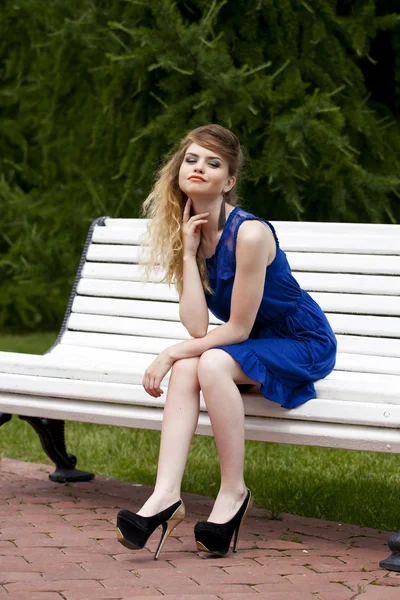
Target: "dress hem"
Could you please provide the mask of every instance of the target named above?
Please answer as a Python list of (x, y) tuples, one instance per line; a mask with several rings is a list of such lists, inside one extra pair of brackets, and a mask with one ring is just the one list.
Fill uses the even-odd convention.
[[(246, 351), (252, 354), (255, 358), (257, 362), (257, 366), (252, 367), (242, 364), (234, 350), (228, 346), (217, 346), (213, 349), (220, 349), (225, 351), (229, 354), (237, 361), (245, 375), (260, 384), (260, 390), (265, 399), (280, 404), (282, 408), (289, 409), (294, 408), (311, 400), (316, 398), (316, 394), (313, 381), (307, 381), (299, 385), (289, 385), (281, 381), (279, 377), (264, 363), (256, 352), (251, 348), (246, 348)], [(295, 390), (300, 391), (302, 387), (309, 388), (310, 397), (294, 396)], [(275, 387), (281, 387), (284, 393), (280, 394), (272, 388)], [(263, 381), (261, 381), (261, 375), (263, 371)]]

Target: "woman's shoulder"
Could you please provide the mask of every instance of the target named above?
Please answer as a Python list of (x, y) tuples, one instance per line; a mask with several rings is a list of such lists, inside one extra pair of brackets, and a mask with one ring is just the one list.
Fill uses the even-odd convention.
[(275, 229), (271, 223), (263, 218), (256, 215), (239, 206), (235, 216), (236, 222), (236, 226), (234, 226), (235, 236), (236, 239), (250, 238), (253, 236), (257, 236), (261, 244), (265, 241), (268, 245), (270, 253), (275, 257), (279, 248), (279, 241)]

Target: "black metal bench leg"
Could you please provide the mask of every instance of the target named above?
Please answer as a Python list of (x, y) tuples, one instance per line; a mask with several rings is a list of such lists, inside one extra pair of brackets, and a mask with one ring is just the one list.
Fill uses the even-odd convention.
[(4, 424), (10, 420), (11, 420), (12, 416), (12, 415), (4, 413), (0, 413), (0, 426)]
[(392, 555), (379, 563), (380, 567), (388, 570), (393, 571), (400, 572), (400, 531), (395, 533), (390, 537), (389, 542), (389, 548), (392, 553)]
[[(69, 482), (80, 482), (89, 481), (94, 478), (94, 474), (89, 472), (82, 471), (75, 468), (77, 460), (75, 456), (66, 452), (64, 428), (65, 424), (63, 420), (50, 419), (37, 417), (23, 416), (19, 416), (20, 419), (25, 421), (30, 424), (38, 435), (43, 448), (48, 457), (55, 463), (56, 469), (53, 473), (49, 474), (49, 479), (54, 482), (62, 483)], [(0, 424), (1, 422), (1, 413), (0, 415)]]

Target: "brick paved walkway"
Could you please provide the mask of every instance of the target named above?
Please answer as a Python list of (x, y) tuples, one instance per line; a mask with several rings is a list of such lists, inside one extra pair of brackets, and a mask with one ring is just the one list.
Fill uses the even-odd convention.
[(158, 530), (150, 540), (147, 548), (131, 552), (117, 542), (115, 535), (115, 515), (120, 508), (136, 509), (148, 495), (150, 488), (99, 477), (89, 483), (62, 485), (51, 483), (46, 474), (52, 470), (49, 466), (3, 459), (0, 464), (0, 600), (126, 600), (159, 600), (247, 600), (261, 598), (274, 600), (313, 600), (400, 600), (400, 575), (379, 569), (378, 562), (389, 554), (387, 546), (388, 533), (366, 528), (287, 515), (280, 521), (267, 519), (265, 511), (253, 508), (241, 532), (238, 553), (217, 559), (196, 551), (192, 528), (197, 519), (210, 514), (212, 499), (190, 494), (183, 494), (188, 516), (167, 541), (158, 561), (151, 560), (160, 535)]

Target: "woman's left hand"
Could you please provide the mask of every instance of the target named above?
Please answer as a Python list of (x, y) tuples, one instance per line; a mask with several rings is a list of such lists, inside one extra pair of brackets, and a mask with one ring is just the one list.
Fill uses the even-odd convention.
[(149, 366), (146, 370), (142, 382), (142, 384), (148, 394), (156, 398), (160, 397), (160, 395), (164, 393), (160, 386), (163, 379), (170, 369), (175, 361), (171, 357), (165, 349)]

